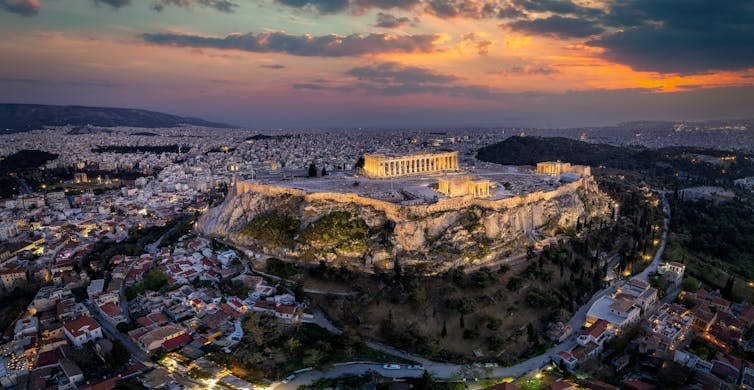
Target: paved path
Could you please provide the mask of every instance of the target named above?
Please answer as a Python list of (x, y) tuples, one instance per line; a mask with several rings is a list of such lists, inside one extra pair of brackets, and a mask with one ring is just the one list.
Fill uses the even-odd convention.
[(664, 218), (660, 244), (651, 263), (640, 273), (634, 277), (647, 281), (650, 273), (656, 272), (666, 246), (669, 228), (670, 218), (670, 206), (663, 191), (654, 190), (660, 194), (663, 207)]

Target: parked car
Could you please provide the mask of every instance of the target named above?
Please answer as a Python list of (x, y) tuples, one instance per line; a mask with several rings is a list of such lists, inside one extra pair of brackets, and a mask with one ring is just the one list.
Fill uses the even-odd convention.
[(397, 370), (401, 369), (401, 366), (398, 364), (385, 364), (384, 366), (383, 364), (383, 369), (392, 370)]

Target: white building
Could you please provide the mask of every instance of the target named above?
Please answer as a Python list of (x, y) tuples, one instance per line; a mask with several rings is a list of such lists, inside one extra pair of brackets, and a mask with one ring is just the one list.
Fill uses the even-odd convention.
[(104, 288), (104, 279), (96, 279), (91, 281), (89, 286), (87, 288), (87, 294), (89, 298), (93, 298), (97, 295), (101, 294), (103, 292)]
[(69, 340), (77, 347), (81, 347), (86, 343), (103, 337), (102, 330), (99, 324), (93, 319), (87, 316), (83, 316), (74, 320), (64, 323), (64, 333)]

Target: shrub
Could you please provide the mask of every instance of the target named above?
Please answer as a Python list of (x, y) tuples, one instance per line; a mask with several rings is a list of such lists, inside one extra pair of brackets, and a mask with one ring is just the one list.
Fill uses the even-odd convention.
[(241, 230), (242, 234), (249, 236), (259, 241), (264, 245), (277, 246), (287, 246), (293, 243), (293, 238), (298, 230), (300, 223), (298, 220), (275, 211), (271, 211), (266, 213), (258, 215), (248, 224)]
[(266, 271), (269, 273), (280, 277), (286, 279), (298, 273), (298, 267), (294, 264), (285, 262), (279, 259), (271, 257), (266, 260)]

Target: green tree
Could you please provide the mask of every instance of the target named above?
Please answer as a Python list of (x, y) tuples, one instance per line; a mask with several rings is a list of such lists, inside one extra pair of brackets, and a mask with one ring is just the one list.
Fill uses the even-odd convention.
[(685, 278), (684, 278), (681, 284), (681, 288), (685, 291), (690, 292), (695, 292), (701, 287), (700, 282), (696, 279), (692, 277), (687, 277)]

